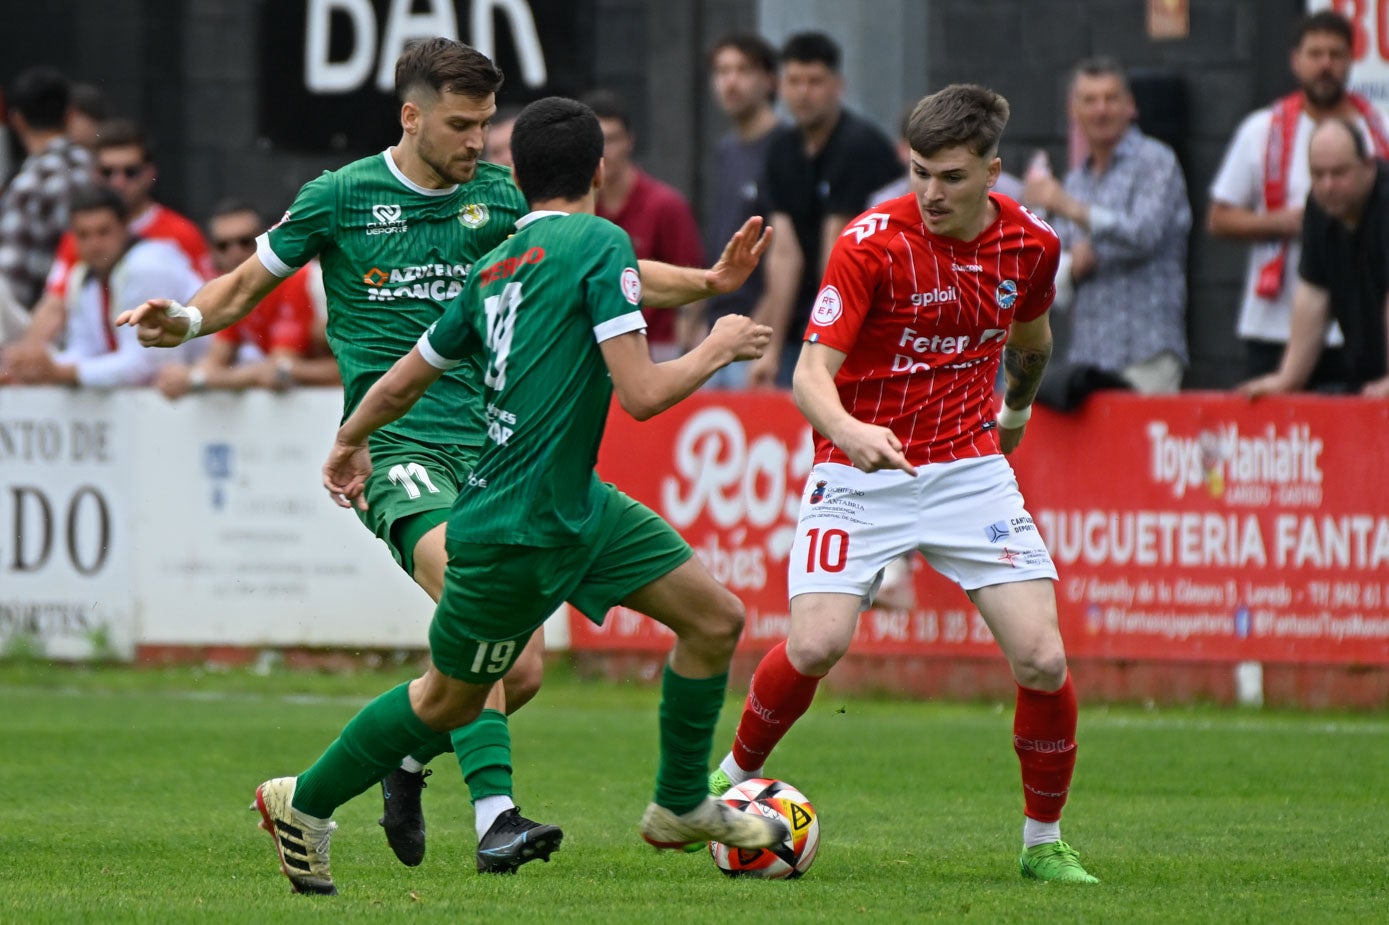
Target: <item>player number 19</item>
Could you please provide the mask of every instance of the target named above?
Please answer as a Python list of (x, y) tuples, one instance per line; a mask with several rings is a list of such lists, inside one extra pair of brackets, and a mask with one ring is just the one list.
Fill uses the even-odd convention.
[(839, 572), (845, 569), (849, 539), (847, 532), (838, 528), (822, 531), (818, 528), (813, 528), (806, 533), (809, 542), (806, 568), (807, 572), (814, 572), (818, 569), (828, 572)]
[(492, 643), (483, 642), (479, 643), (471, 668), (472, 673), (500, 674), (505, 671), (509, 664), (516, 644), (513, 639), (500, 642)]

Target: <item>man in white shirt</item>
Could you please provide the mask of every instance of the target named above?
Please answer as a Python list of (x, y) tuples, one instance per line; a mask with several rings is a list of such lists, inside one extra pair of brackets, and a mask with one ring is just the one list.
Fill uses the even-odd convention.
[(103, 388), (148, 385), (163, 362), (188, 359), (186, 345), (170, 354), (142, 349), (133, 328), (113, 325), (117, 315), (155, 297), (177, 292), (179, 299), (189, 299), (204, 282), (177, 246), (163, 241), (146, 241), (131, 235), (126, 226), (126, 208), (120, 196), (107, 188), (94, 188), (79, 192), (72, 199), (70, 224), (79, 258), (65, 296), (67, 303), (66, 348), (55, 354), (43, 343), (26, 342), (6, 350), (4, 373), (10, 383), (32, 385), (77, 385)]
[[(1303, 207), (1310, 189), (1307, 149), (1313, 127), (1329, 117), (1342, 117), (1359, 125), (1378, 157), (1389, 157), (1389, 134), (1382, 116), (1365, 98), (1347, 91), (1353, 35), (1351, 23), (1335, 12), (1322, 11), (1303, 18), (1295, 31), (1290, 66), (1300, 89), (1247, 117), (1239, 127), (1213, 183), (1208, 224), (1211, 235), (1250, 242), (1250, 253), (1237, 331), (1247, 350), (1243, 379), (1252, 379), (1277, 370), (1290, 334), (1291, 304), (1300, 252), (1297, 239), (1302, 227)], [(1334, 324), (1327, 333), (1322, 359), (1307, 387), (1336, 389), (1343, 382), (1342, 333)]]

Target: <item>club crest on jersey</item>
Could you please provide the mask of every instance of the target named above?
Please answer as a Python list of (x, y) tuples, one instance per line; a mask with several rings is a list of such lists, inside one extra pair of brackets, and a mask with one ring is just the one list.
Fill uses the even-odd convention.
[(816, 484), (808, 500), (811, 505), (819, 504), (824, 499), (826, 492), (828, 483), (824, 480), (819, 480)]
[(472, 229), (480, 228), (490, 220), (490, 213), (487, 206), (482, 203), (468, 203), (461, 208), (458, 215), (458, 220), (465, 226)]
[(642, 296), (642, 282), (638, 271), (632, 267), (625, 267), (621, 275), (621, 288), (624, 296), (632, 305), (640, 305)]
[(811, 311), (811, 318), (814, 323), (822, 325), (828, 325), (833, 323), (841, 317), (843, 308), (842, 299), (839, 292), (835, 286), (830, 285), (824, 287), (820, 292)]
[(376, 222), (366, 224), (366, 235), (396, 234), (403, 233), (407, 230), (407, 223), (402, 220), (402, 207), (398, 204), (377, 204), (372, 206), (372, 214)]
[(1018, 293), (1018, 288), (1016, 282), (1010, 279), (1005, 279), (998, 286), (996, 290), (996, 299), (1000, 308), (1005, 309), (1011, 309), (1016, 301)]

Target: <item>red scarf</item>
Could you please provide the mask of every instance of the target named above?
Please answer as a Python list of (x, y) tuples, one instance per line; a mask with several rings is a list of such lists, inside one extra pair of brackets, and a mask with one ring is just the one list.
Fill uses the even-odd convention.
[[(1267, 212), (1279, 211), (1287, 206), (1288, 175), (1290, 170), (1298, 123), (1303, 110), (1304, 95), (1299, 91), (1287, 96), (1274, 105), (1267, 142), (1264, 170), (1264, 199)], [(1348, 93), (1347, 98), (1360, 115), (1369, 132), (1377, 158), (1389, 158), (1389, 134), (1379, 113), (1367, 99), (1357, 93)], [(1286, 240), (1279, 248), (1275, 256), (1261, 267), (1256, 286), (1256, 294), (1265, 299), (1276, 299), (1282, 290), (1288, 245)]]

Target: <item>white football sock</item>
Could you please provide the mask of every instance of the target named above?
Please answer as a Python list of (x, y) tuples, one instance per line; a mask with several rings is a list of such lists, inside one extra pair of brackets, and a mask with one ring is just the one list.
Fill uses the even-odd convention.
[(1023, 840), (1024, 848), (1030, 848), (1038, 845), (1059, 842), (1061, 838), (1059, 821), (1053, 822), (1041, 822), (1025, 816), (1023, 831)]
[(763, 772), (762, 767), (752, 771), (742, 769), (736, 762), (731, 752), (721, 761), (720, 766), (731, 782), (735, 785), (751, 779), (761, 777)]
[(499, 816), (516, 805), (509, 795), (496, 795), (480, 798), (474, 804), (476, 833), (480, 840), (492, 826)]
[(400, 766), (403, 771), (416, 774), (423, 772), (425, 766), (411, 756), (406, 756), (402, 761)]

